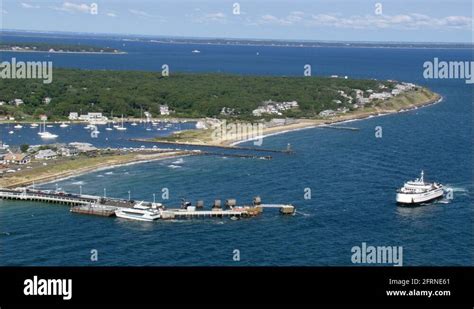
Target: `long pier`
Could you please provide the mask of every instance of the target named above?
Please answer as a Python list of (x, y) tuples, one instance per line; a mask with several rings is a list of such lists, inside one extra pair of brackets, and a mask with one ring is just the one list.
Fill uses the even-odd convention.
[[(10, 189), (0, 188), (0, 199), (23, 201), (42, 202), (47, 203), (62, 204), (71, 206), (71, 212), (75, 213), (110, 217), (115, 215), (115, 211), (134, 208), (137, 203), (133, 201), (114, 198), (107, 198), (98, 196), (88, 195), (70, 194), (63, 192), (58, 192), (44, 191), (26, 188)], [(230, 209), (213, 208), (212, 210), (204, 210), (191, 206), (184, 208), (166, 208), (162, 207), (161, 214), (161, 219), (206, 218), (211, 218), (215, 217), (220, 218), (226, 217), (235, 218), (256, 216), (262, 213), (264, 208), (279, 208), (281, 214), (293, 214), (295, 210), (294, 206), (281, 204), (262, 204), (260, 202), (251, 206), (226, 206)], [(146, 202), (146, 204), (155, 205), (154, 203)]]
[(0, 189), (0, 199), (28, 201), (41, 202), (63, 204), (74, 206), (79, 205), (87, 205), (91, 203), (97, 202), (100, 198), (92, 196), (77, 195), (63, 194), (54, 194), (47, 192), (36, 190), (25, 189), (23, 190), (18, 190)]

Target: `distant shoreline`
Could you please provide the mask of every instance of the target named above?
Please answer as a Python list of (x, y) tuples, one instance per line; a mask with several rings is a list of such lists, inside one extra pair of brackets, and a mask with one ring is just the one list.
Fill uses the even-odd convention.
[(127, 52), (97, 52), (67, 51), (52, 51), (54, 52), (48, 51), (27, 50), (18, 50), (4, 49), (0, 49), (0, 52), (22, 53), (37, 53), (58, 54), (94, 54), (115, 55), (120, 55), (127, 54)]

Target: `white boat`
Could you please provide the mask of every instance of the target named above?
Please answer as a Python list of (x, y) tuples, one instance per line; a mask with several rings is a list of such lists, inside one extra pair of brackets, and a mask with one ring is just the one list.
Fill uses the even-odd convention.
[(131, 123), (131, 126), (137, 126), (137, 124), (138, 123), (135, 122)]
[(44, 131), (40, 136), (41, 138), (46, 139), (53, 139), (58, 137), (58, 135), (50, 133), (51, 132)]
[(125, 127), (124, 128), (123, 116), (122, 114), (122, 120), (121, 125), (116, 127), (116, 129), (120, 131), (124, 131), (128, 129)]
[(425, 172), (421, 171), (421, 176), (415, 180), (406, 182), (402, 188), (397, 191), (396, 199), (397, 203), (404, 204), (411, 204), (413, 205), (428, 202), (442, 197), (444, 193), (443, 185), (435, 182), (429, 183), (424, 181), (424, 173)]
[(53, 139), (58, 137), (58, 135), (53, 134), (47, 131), (46, 130), (46, 125), (44, 120), (43, 125), (43, 131), (41, 130), (41, 126), (38, 128), (40, 129), (38, 133), (39, 134), (41, 138), (46, 139)]
[(153, 221), (158, 219), (162, 216), (160, 210), (146, 206), (144, 206), (140, 203), (131, 208), (122, 208), (115, 211), (116, 217), (127, 219), (141, 221)]
[(110, 131), (114, 130), (113, 129), (109, 127), (108, 127), (104, 130)]
[(200, 51), (196, 49), (191, 52), (193, 53), (200, 53)]
[(10, 131), (7, 133), (11, 134), (14, 134), (14, 131)]
[(24, 127), (20, 124), (18, 124), (13, 127), (16, 129), (20, 129)]
[(37, 128), (39, 125), (37, 123), (33, 123), (29, 126), (32, 128)]
[(67, 124), (63, 122), (64, 123), (61, 123), (60, 127), (63, 128), (69, 127), (68, 126), (68, 124)]

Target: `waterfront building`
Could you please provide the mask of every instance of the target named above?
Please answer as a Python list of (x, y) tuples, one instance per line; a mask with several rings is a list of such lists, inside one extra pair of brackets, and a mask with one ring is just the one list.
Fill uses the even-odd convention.
[(20, 153), (8, 153), (4, 158), (4, 163), (9, 164), (17, 164), (22, 165), (27, 164), (31, 162), (31, 158), (29, 155)]
[(50, 149), (46, 149), (44, 150), (40, 150), (35, 156), (36, 159), (45, 160), (49, 160), (56, 159), (58, 155), (56, 152)]

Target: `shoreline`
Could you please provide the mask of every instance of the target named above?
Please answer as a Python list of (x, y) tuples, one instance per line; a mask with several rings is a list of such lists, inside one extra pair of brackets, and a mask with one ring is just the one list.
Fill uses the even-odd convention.
[(46, 180), (34, 184), (36, 185), (44, 185), (56, 182), (67, 180), (72, 178), (89, 174), (96, 172), (103, 171), (120, 167), (136, 165), (137, 164), (141, 164), (159, 161), (168, 159), (172, 159), (190, 156), (191, 154), (178, 154), (176, 155), (172, 155), (164, 157), (157, 158), (145, 160), (132, 161), (128, 162), (120, 163), (103, 167), (91, 167), (91, 170), (87, 171), (80, 172), (73, 175), (66, 176), (50, 180)]
[[(360, 121), (377, 117), (400, 114), (407, 112), (434, 105), (443, 101), (444, 97), (440, 95), (437, 99), (431, 100), (423, 104), (419, 105), (415, 105), (408, 108), (390, 112), (374, 113), (359, 117), (355, 117), (351, 119), (341, 120), (334, 121), (329, 123), (315, 124), (293, 128), (287, 128), (292, 125), (286, 126), (286, 130), (276, 130), (273, 132), (268, 133), (256, 138), (241, 140), (232, 142), (227, 146), (235, 146), (246, 142), (253, 141), (258, 139), (292, 132), (321, 127), (328, 126), (336, 124), (340, 124)], [(272, 127), (268, 129), (273, 129)]]
[[(227, 139), (217, 141), (210, 139), (211, 131), (199, 129), (180, 131), (192, 136), (187, 136), (171, 135), (165, 138), (152, 138), (147, 141), (166, 144), (195, 146), (232, 148), (239, 144), (249, 141), (256, 140), (273, 135), (286, 133), (298, 130), (327, 126), (361, 120), (369, 118), (400, 113), (432, 105), (440, 102), (444, 99), (441, 95), (430, 91), (430, 97), (415, 103), (407, 104), (397, 107), (373, 107), (367, 110), (362, 110), (347, 114), (325, 119), (298, 119), (293, 123), (285, 125), (263, 128), (263, 133), (261, 136), (241, 139)], [(142, 140), (143, 143), (148, 140)]]
[[(19, 179), (15, 179), (16, 174), (6, 178), (2, 182), (6, 183), (5, 188), (22, 187), (39, 184), (40, 185), (63, 180), (102, 170), (111, 169), (122, 166), (151, 162), (161, 160), (193, 155), (193, 151), (184, 150), (170, 152), (147, 154), (137, 154), (128, 156), (118, 155), (102, 158), (97, 162), (84, 160), (84, 167), (65, 166), (61, 166), (59, 161), (59, 168), (64, 167), (65, 170), (48, 172), (48, 170), (38, 172), (38, 176), (33, 174), (28, 179), (28, 174), (22, 177), (20, 173)], [(307, 129), (328, 126), (335, 124), (347, 123), (361, 120), (406, 112), (436, 104), (443, 101), (443, 96), (433, 92), (429, 100), (422, 101), (396, 109), (390, 109), (384, 108), (335, 117), (331, 119), (299, 119), (296, 123), (268, 128), (264, 128), (262, 136), (256, 138), (237, 140), (225, 140), (218, 143), (202, 142), (203, 143), (179, 142), (148, 140), (160, 143), (178, 144), (211, 147), (233, 148), (238, 149), (236, 145), (258, 139), (281, 134)], [(68, 161), (63, 161), (66, 166)]]
[[(168, 159), (173, 159), (192, 155), (193, 153), (186, 151), (173, 151), (173, 152), (150, 154), (146, 155), (140, 154), (133, 157), (124, 159), (122, 162), (113, 163), (106, 160), (97, 164), (77, 169), (68, 170), (61, 172), (57, 172), (50, 175), (48, 174), (32, 179), (27, 179), (3, 186), (1, 188), (12, 188), (27, 187), (33, 185), (41, 185), (72, 178), (95, 172), (96, 171), (111, 169), (117, 167), (157, 161)], [(115, 156), (108, 159), (112, 160), (116, 159), (121, 160), (120, 156)]]
[[(82, 170), (67, 171), (64, 176), (58, 175), (52, 175), (49, 177), (45, 177), (34, 185), (43, 185), (66, 180), (79, 176), (99, 171), (113, 169), (119, 167), (127, 166), (152, 162), (189, 156), (194, 154), (188, 151), (181, 151), (179, 152), (173, 152), (155, 155), (155, 158), (139, 158), (140, 154), (135, 158), (115, 164), (102, 166), (101, 164), (94, 166), (86, 167)], [(404, 109), (390, 112), (375, 113), (369, 113), (369, 114), (348, 119), (333, 121), (329, 123), (326, 123), (307, 125), (295, 128), (289, 128), (286, 126), (278, 127), (279, 130), (265, 134), (259, 138), (262, 138), (288, 133), (298, 131), (326, 126), (334, 124), (339, 124), (365, 120), (371, 118), (397, 114), (407, 112), (439, 103), (443, 101), (444, 97), (438, 94), (436, 99)], [(254, 140), (259, 139), (257, 138), (253, 138), (233, 142), (227, 145), (222, 145), (222, 146), (231, 148), (237, 145)], [(21, 185), (15, 185), (15, 187), (22, 186), (31, 186), (33, 181), (25, 181), (25, 183)], [(203, 146), (213, 146), (220, 147), (216, 145), (200, 145)]]
[(16, 50), (0, 49), (0, 52), (22, 53), (37, 53), (58, 54), (91, 54), (96, 55), (94, 54), (114, 55), (118, 55), (129, 54), (126, 52), (116, 52), (118, 53), (112, 52), (86, 52), (66, 51), (61, 51), (63, 52), (57, 51), (52, 52), (48, 51), (27, 50)]

